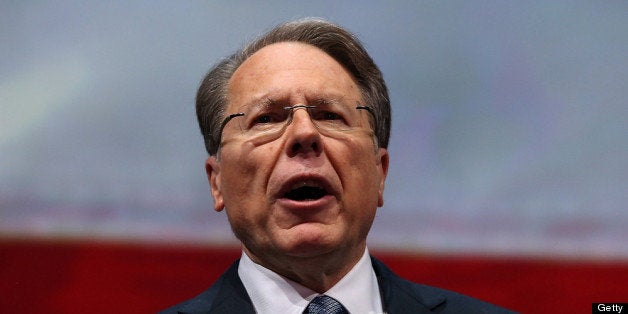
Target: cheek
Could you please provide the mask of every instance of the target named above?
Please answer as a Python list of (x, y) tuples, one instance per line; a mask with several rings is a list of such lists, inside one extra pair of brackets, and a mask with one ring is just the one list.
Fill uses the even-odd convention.
[[(342, 154), (345, 156), (345, 162), (349, 169), (357, 173), (360, 177), (369, 176), (374, 174), (376, 163), (375, 149), (371, 143), (365, 140), (351, 139), (345, 143), (346, 148)], [(370, 169), (371, 171), (366, 171)]]
[(231, 194), (238, 195), (249, 186), (254, 179), (255, 175), (255, 170), (251, 165), (243, 162), (239, 159), (223, 160), (223, 167), (222, 180), (223, 190), (226, 196)]
[(378, 164), (376, 158), (375, 149), (370, 141), (364, 139), (360, 140), (352, 139), (338, 145), (337, 153), (333, 155), (333, 162), (345, 190), (345, 194), (349, 194), (358, 201), (360, 200), (367, 204), (371, 201), (370, 196), (377, 198), (377, 188), (379, 184), (379, 171), (377, 167)]
[(256, 175), (254, 167), (247, 161), (233, 154), (223, 154), (221, 162), (221, 189), (224, 200), (226, 210), (229, 215), (231, 215), (241, 211), (237, 208), (247, 207), (247, 197), (242, 196), (252, 196), (248, 192), (254, 184)]
[(231, 171), (227, 173), (223, 173), (222, 183), (225, 206), (225, 211), (231, 226), (237, 237), (242, 240), (252, 237), (257, 225), (264, 223), (260, 221), (263, 218), (261, 214), (263, 191), (263, 190), (256, 186), (256, 182), (257, 178), (255, 169), (250, 164), (239, 162), (241, 160), (231, 160), (228, 166)]
[(246, 142), (235, 145), (231, 145), (229, 150), (223, 151), (223, 170), (227, 170), (223, 175), (223, 184), (227, 184), (226, 190), (232, 190), (234, 187), (237, 192), (232, 194), (239, 195), (247, 195), (248, 193), (240, 194), (236, 193), (253, 189), (259, 189), (263, 183), (263, 178), (268, 174), (268, 170), (272, 163), (272, 150), (256, 147)]
[(269, 173), (271, 172), (273, 163), (272, 150), (264, 149), (260, 147), (254, 147), (243, 143), (240, 145), (234, 145), (228, 150), (223, 151), (221, 168), (222, 170), (222, 182), (225, 205), (227, 212), (231, 211), (230, 215), (245, 216), (253, 216), (251, 208), (259, 208), (266, 200), (266, 191)]

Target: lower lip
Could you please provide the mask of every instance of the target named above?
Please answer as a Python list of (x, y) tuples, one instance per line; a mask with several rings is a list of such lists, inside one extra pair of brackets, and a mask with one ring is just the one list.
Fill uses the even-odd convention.
[(332, 205), (335, 198), (331, 195), (326, 195), (320, 199), (312, 200), (304, 200), (300, 201), (284, 198), (277, 199), (277, 204), (282, 207), (290, 210), (297, 211), (314, 211), (321, 210), (327, 208)]

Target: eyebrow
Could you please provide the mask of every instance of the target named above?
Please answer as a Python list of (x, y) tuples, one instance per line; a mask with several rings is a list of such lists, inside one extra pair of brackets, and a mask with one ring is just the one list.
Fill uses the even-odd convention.
[(246, 102), (237, 108), (236, 110), (240, 112), (245, 110), (249, 108), (258, 107), (256, 108), (263, 107), (268, 107), (276, 105), (280, 102), (267, 95), (264, 95), (264, 96), (257, 98), (252, 99)]
[[(288, 96), (283, 96), (275, 97), (278, 95), (273, 95), (270, 93), (257, 98), (252, 99), (240, 107), (241, 109), (245, 108), (256, 107), (265, 107), (281, 105), (296, 105), (288, 102)], [(310, 97), (306, 96), (306, 104), (317, 105), (339, 105), (344, 104), (345, 95), (328, 94), (328, 95), (323, 94), (319, 93), (319, 94), (311, 96)]]
[(308, 100), (308, 103), (312, 103), (314, 105), (338, 105), (343, 104), (342, 100), (346, 97), (342, 96), (337, 97), (329, 98), (318, 97), (311, 100)]

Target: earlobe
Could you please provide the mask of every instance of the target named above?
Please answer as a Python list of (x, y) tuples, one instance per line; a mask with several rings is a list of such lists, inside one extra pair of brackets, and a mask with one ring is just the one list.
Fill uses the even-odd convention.
[(212, 197), (214, 201), (214, 210), (218, 212), (224, 210), (224, 201), (221, 190), (220, 164), (214, 155), (207, 158), (205, 164), (205, 168), (208, 180), (210, 185)]
[(384, 203), (383, 195), (385, 186), (385, 180), (387, 175), (389, 163), (389, 155), (386, 148), (379, 148), (377, 154), (377, 160), (380, 172), (380, 176), (379, 180), (380, 180), (378, 188), (378, 207), (383, 207)]

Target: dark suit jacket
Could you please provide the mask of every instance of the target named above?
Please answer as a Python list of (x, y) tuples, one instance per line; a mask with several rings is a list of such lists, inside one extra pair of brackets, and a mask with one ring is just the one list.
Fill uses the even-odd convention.
[[(383, 301), (384, 311), (390, 314), (407, 313), (512, 313), (512, 312), (484, 302), (453, 292), (441, 289), (413, 283), (397, 276), (387, 267), (377, 259), (371, 257), (373, 266), (377, 276)], [(238, 275), (239, 259), (206, 291), (194, 298), (161, 312), (162, 314), (179, 313), (199, 314), (204, 313), (216, 314), (221, 313), (255, 313), (253, 305)]]

